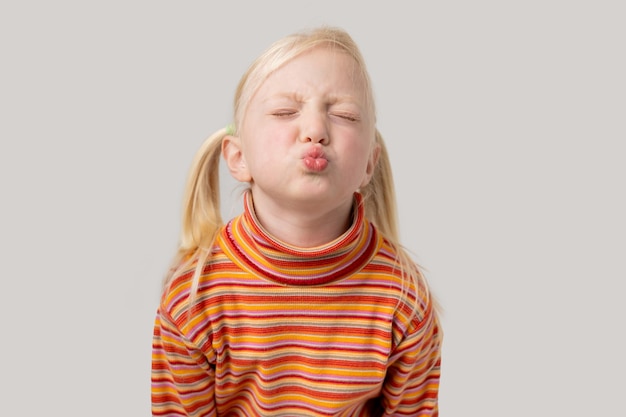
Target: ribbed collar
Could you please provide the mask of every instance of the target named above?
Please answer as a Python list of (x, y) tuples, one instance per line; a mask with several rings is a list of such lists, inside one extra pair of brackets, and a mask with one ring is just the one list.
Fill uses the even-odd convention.
[(244, 198), (244, 212), (228, 223), (221, 234), (221, 245), (228, 257), (242, 268), (256, 275), (284, 285), (320, 285), (347, 277), (362, 269), (371, 259), (383, 242), (376, 229), (364, 216), (363, 196), (358, 193), (354, 194), (354, 209), (353, 222), (347, 231), (336, 239), (324, 245), (310, 248), (303, 248), (290, 245), (271, 236), (260, 224), (255, 214), (251, 193), (247, 192)]

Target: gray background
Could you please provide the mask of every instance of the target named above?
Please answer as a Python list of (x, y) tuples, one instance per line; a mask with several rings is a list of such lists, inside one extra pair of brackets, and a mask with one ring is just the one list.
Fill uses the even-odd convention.
[[(340, 25), (360, 44), (373, 79), (379, 112), (379, 127), (388, 141), (398, 192), (403, 241), (422, 265), (445, 310), (441, 415), (446, 416), (623, 416), (626, 366), (624, 334), (625, 224), (625, 9), (622, 1), (451, 1), (381, 2), (347, 1), (181, 2), (131, 1), (3, 2), (0, 6), (0, 150), (2, 291), (0, 297), (1, 342), (0, 411), (1, 415), (149, 416), (150, 343), (161, 280), (176, 247), (183, 184), (193, 155), (207, 136), (229, 122), (234, 89), (246, 66), (271, 42), (298, 29), (319, 24)], [(228, 217), (239, 209), (233, 182), (224, 178), (224, 212)]]

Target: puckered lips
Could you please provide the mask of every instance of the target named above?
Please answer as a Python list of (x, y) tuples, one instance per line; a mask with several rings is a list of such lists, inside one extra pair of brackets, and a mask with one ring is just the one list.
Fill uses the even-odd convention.
[(313, 146), (305, 151), (302, 158), (303, 162), (307, 169), (314, 172), (320, 172), (327, 168), (328, 160), (325, 155), (322, 149), (316, 146)]

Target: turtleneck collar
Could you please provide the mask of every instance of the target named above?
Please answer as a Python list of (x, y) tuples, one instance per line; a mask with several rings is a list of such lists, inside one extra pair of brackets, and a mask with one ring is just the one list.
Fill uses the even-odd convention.
[(326, 244), (310, 248), (297, 247), (278, 240), (270, 235), (260, 224), (254, 212), (252, 194), (248, 191), (244, 197), (244, 212), (228, 223), (221, 234), (221, 245), (229, 257), (243, 269), (261, 277), (285, 285), (321, 285), (347, 277), (362, 269), (371, 259), (382, 244), (382, 239), (376, 229), (364, 216), (363, 196), (358, 193), (354, 193), (353, 218), (352, 223), (346, 232), (334, 240)]

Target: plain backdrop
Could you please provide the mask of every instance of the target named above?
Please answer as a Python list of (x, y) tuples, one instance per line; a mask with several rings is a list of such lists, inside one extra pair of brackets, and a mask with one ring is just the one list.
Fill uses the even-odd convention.
[[(443, 308), (444, 342), (440, 402), (441, 416), (626, 416), (625, 263), (626, 11), (622, 1), (297, 1), (125, 1), (10, 1), (0, 4), (0, 226), (2, 281), (0, 300), (0, 414), (4, 416), (149, 416), (149, 387), (152, 326), (162, 279), (177, 244), (183, 186), (193, 155), (207, 136), (230, 122), (235, 85), (251, 61), (276, 39), (300, 29), (323, 24), (343, 26), (360, 45), (374, 82), (380, 129), (387, 141), (394, 169), (403, 242), (424, 269)], [(237, 184), (223, 176), (223, 209), (225, 218), (239, 211)]]

